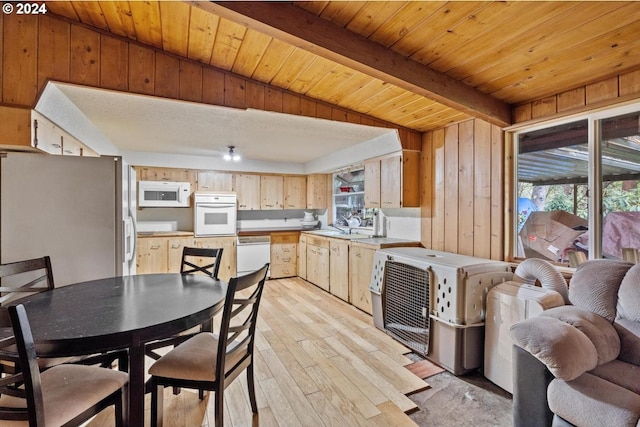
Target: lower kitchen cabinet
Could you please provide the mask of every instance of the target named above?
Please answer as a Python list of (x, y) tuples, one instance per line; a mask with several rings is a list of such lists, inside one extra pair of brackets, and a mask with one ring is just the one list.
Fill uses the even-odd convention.
[(307, 249), (307, 238), (305, 234), (301, 234), (299, 239), (298, 246), (298, 262), (297, 266), (298, 276), (306, 280), (307, 278), (307, 257), (306, 253)]
[(349, 242), (344, 240), (330, 239), (330, 246), (329, 269), (329, 289), (330, 293), (346, 301), (349, 301)]
[(195, 238), (163, 237), (137, 237), (137, 274), (170, 273), (176, 273), (180, 272), (182, 253), (184, 246), (207, 248), (224, 248), (218, 276), (225, 281), (236, 275), (236, 236), (221, 236), (219, 237)]
[(151, 237), (147, 238), (138, 238), (136, 252), (137, 259), (136, 264), (136, 274), (143, 274), (166, 273), (168, 268), (168, 260), (167, 255), (168, 241), (166, 238), (156, 237)]
[(186, 247), (195, 247), (195, 238), (168, 238), (168, 272), (180, 272), (181, 268), (183, 248)]
[(307, 237), (307, 248), (306, 252), (307, 256), (307, 278), (306, 280), (329, 292), (329, 240), (324, 238), (312, 237)]
[(271, 240), (270, 265), (270, 278), (274, 279), (295, 276), (297, 275), (297, 264), (298, 258), (297, 254), (298, 248), (299, 232), (293, 233), (271, 233)]
[(195, 246), (201, 248), (223, 248), (223, 253), (218, 275), (220, 279), (227, 281), (236, 275), (236, 264), (237, 260), (236, 253), (236, 236), (221, 236), (217, 237), (195, 238)]
[(369, 288), (374, 260), (375, 249), (363, 247), (356, 244), (352, 244), (349, 251), (349, 295), (351, 304), (367, 313), (372, 314), (371, 296)]

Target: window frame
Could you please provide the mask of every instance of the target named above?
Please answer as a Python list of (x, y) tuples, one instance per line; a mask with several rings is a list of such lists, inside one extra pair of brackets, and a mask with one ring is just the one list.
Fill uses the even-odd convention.
[(517, 257), (518, 238), (517, 227), (517, 199), (519, 140), (519, 135), (551, 127), (586, 119), (588, 124), (588, 138), (589, 158), (587, 186), (589, 194), (588, 199), (589, 259), (597, 259), (602, 258), (602, 175), (600, 129), (600, 124), (602, 120), (626, 114), (640, 112), (640, 100), (636, 100), (570, 115), (533, 122), (528, 122), (505, 128), (505, 138), (507, 150), (506, 160), (511, 158), (510, 164), (505, 165), (505, 170), (510, 171), (511, 179), (508, 179), (508, 191), (506, 195), (505, 205), (507, 209), (507, 217), (505, 221), (505, 244), (507, 259), (521, 262), (524, 258)]

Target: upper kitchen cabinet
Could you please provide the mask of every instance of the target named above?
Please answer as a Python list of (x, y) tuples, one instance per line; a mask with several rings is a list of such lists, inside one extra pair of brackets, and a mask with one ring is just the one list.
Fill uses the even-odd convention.
[(151, 167), (141, 166), (143, 167), (135, 167), (138, 174), (137, 180), (142, 181), (162, 181), (185, 182), (190, 182), (192, 189), (196, 188), (196, 174), (194, 170), (175, 168)]
[(259, 175), (243, 174), (238, 174), (233, 176), (235, 181), (234, 186), (233, 186), (237, 194), (238, 206), (239, 210), (261, 210), (261, 180)]
[(388, 208), (419, 207), (419, 167), (420, 151), (404, 150), (400, 155), (393, 155), (371, 160), (365, 162), (365, 207), (372, 208)]
[(284, 190), (284, 209), (303, 209), (307, 208), (307, 178), (304, 176), (285, 176), (283, 180)]
[(223, 191), (227, 192), (233, 191), (233, 175), (229, 173), (210, 171), (197, 171), (197, 184), (196, 191)]
[(264, 210), (283, 209), (284, 205), (284, 183), (283, 176), (269, 176), (260, 176), (260, 209)]
[(97, 153), (87, 147), (83, 143), (36, 111), (31, 111), (32, 123), (32, 146), (37, 149), (54, 155), (81, 156), (87, 156), (98, 157)]
[(381, 208), (380, 195), (380, 185), (381, 163), (379, 159), (372, 160), (364, 161), (364, 179), (366, 184), (364, 190), (364, 206), (367, 208)]
[(328, 205), (327, 200), (327, 195), (329, 179), (330, 175), (326, 174), (312, 174), (307, 176), (307, 196), (306, 200), (308, 209), (326, 209)]

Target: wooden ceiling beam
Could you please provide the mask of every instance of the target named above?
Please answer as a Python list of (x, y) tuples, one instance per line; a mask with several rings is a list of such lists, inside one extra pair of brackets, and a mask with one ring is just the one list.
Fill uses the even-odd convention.
[(512, 123), (510, 105), (433, 69), (403, 56), (293, 5), (282, 2), (252, 2), (234, 1), (210, 2), (192, 1), (192, 5), (199, 7), (212, 13), (333, 61), (428, 98), (450, 107), (499, 126), (506, 126)]

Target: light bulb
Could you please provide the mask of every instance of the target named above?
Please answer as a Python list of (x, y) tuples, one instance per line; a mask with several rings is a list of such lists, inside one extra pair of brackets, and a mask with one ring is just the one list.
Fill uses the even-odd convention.
[(227, 152), (224, 156), (224, 160), (229, 161), (232, 159), (231, 155), (228, 153)]
[(236, 154), (233, 154), (232, 158), (234, 162), (235, 161), (239, 161), (241, 159), (240, 155)]

